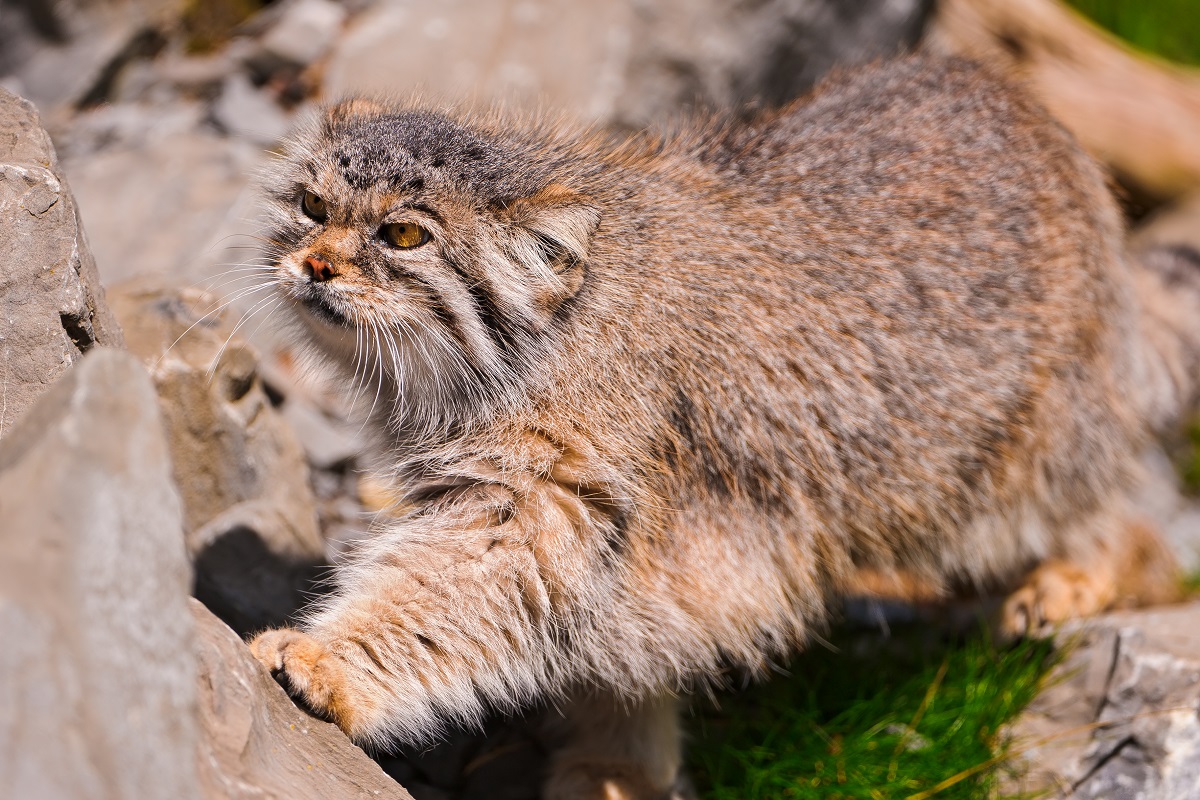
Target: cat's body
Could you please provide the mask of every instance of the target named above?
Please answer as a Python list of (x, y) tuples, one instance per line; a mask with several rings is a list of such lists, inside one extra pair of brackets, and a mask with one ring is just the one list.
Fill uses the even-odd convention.
[[(1125, 496), (1149, 424), (1165, 424), (1195, 390), (1200, 319), (1200, 270), (1186, 271), (1169, 292), (1160, 273), (1129, 265), (1119, 216), (1097, 168), (1036, 105), (967, 64), (907, 59), (832, 80), (811, 99), (743, 123), (695, 125), (666, 138), (614, 143), (556, 128), (512, 127), (350, 103), (335, 109), (295, 147), (271, 188), (281, 292), (295, 301), (307, 335), (371, 395), (413, 512), (374, 536), (337, 575), (337, 591), (319, 603), (303, 632), (274, 631), (255, 640), (256, 654), (360, 739), (424, 738), (444, 719), (473, 720), (487, 707), (513, 708), (539, 697), (575, 698), (576, 743), (560, 757), (548, 793), (567, 798), (611, 788), (632, 797), (666, 792), (678, 766), (678, 737), (668, 697), (734, 664), (755, 667), (800, 645), (859, 569), (916, 574), (934, 595), (968, 586), (1013, 586), (1040, 561), (1084, 566), (1087, 599), (1065, 602), (1066, 613), (1098, 609), (1125, 591), (1107, 565), (1134, 555), (1155, 561), (1153, 536), (1136, 538)], [(1009, 613), (1021, 626), (1051, 618), (1036, 578)]]

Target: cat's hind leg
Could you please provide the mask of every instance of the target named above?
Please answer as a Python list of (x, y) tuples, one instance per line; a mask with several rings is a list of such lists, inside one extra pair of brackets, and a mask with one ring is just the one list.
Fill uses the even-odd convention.
[(602, 693), (594, 693), (570, 702), (560, 717), (547, 724), (562, 726), (563, 746), (554, 754), (543, 796), (547, 800), (681, 800), (692, 796), (681, 774), (682, 750), (678, 698), (667, 696), (651, 697), (636, 703)]
[(1072, 555), (1049, 558), (1028, 574), (1021, 586), (1008, 597), (1001, 610), (999, 629), (1004, 637), (1020, 637), (1039, 633), (1068, 620), (1095, 614), (1114, 607), (1128, 607), (1164, 603), (1179, 599), (1181, 592), (1178, 565), (1156, 528), (1143, 522), (1124, 520), (1116, 524), (1115, 535), (1100, 537), (1091, 545)]

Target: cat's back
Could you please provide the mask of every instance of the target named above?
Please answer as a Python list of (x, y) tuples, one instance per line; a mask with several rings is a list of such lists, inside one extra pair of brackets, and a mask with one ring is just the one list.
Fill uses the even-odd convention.
[(729, 280), (717, 290), (725, 297), (747, 295), (793, 306), (795, 314), (777, 316), (784, 328), (803, 320), (807, 312), (839, 315), (865, 310), (853, 323), (864, 333), (908, 331), (915, 339), (962, 340), (973, 332), (1013, 353), (1041, 349), (1057, 352), (1097, 349), (1077, 340), (1081, 334), (1121, 327), (1129, 288), (1120, 215), (1100, 169), (1028, 94), (973, 63), (964, 60), (915, 56), (845, 72), (826, 81), (811, 97), (746, 124), (724, 127), (699, 149), (737, 226), (735, 240), (725, 242), (712, 262), (733, 261), (732, 270), (719, 263), (696, 263), (696, 273)]
[(711, 163), (741, 187), (747, 199), (760, 206), (772, 206), (782, 214), (802, 214), (807, 237), (828, 235), (832, 247), (853, 238), (884, 250), (913, 244), (936, 256), (944, 245), (1002, 255), (1012, 248), (1041, 247), (1060, 235), (1120, 237), (1121, 223), (1100, 170), (1065, 131), (1022, 89), (967, 60), (913, 56), (835, 75), (820, 86), (816, 92), (756, 124), (735, 128), (712, 141)]
[(707, 451), (733, 453), (708, 471), (733, 474), (740, 485), (754, 485), (754, 474), (791, 474), (816, 497), (835, 498), (828, 510), (859, 508), (859, 529), (930, 532), (1022, 495), (1028, 474), (1071, 475), (1080, 496), (1107, 491), (1121, 470), (1130, 430), (1119, 394), (1131, 314), (1120, 217), (1100, 171), (1057, 123), (1020, 90), (966, 61), (912, 57), (859, 69), (830, 79), (810, 98), (756, 120), (710, 129), (708, 140), (687, 145), (713, 177), (696, 183), (700, 215), (683, 203), (654, 212), (675, 226), (663, 266), (637, 272), (638, 285), (661, 281), (664, 290), (647, 292), (671, 314), (653, 312), (655, 337), (639, 336), (631, 352), (645, 353), (690, 421), (685, 429), (711, 431), (723, 443), (706, 445)]

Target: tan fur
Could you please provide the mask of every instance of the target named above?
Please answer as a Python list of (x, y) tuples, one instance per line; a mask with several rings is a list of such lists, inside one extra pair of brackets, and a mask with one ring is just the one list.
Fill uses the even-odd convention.
[[(337, 573), (335, 592), (316, 603), (302, 632), (268, 632), (254, 642), (257, 656), (360, 741), (428, 739), (447, 721), (469, 722), (537, 700), (604, 695), (630, 709), (651, 708), (736, 664), (756, 669), (802, 645), (858, 570), (914, 575), (930, 595), (1015, 585), (1042, 560), (1085, 566), (1124, 550), (1131, 531), (1125, 497), (1148, 425), (1165, 425), (1195, 386), (1188, 319), (1200, 318), (1200, 281), (1163, 293), (1167, 272), (1128, 264), (1119, 216), (1098, 169), (1042, 110), (1016, 91), (964, 62), (906, 59), (832, 79), (809, 99), (747, 121), (698, 121), (668, 135), (616, 142), (561, 126), (483, 118), (459, 122), (426, 113), (359, 105), (337, 107), (295, 141), (268, 183), (278, 285), (303, 336), (364, 395), (410, 512), (375, 533)], [(616, 732), (562, 756), (548, 786), (588, 786), (595, 797), (662, 796), (664, 758), (622, 751)], [(380, 245), (378, 226), (402, 218), (428, 228), (430, 243), (404, 251)], [(316, 285), (302, 269), (314, 247), (337, 259), (338, 277)], [(1055, 604), (1055, 617), (1105, 606), (1121, 593), (1105, 586), (1078, 606)], [(326, 199), (328, 219), (306, 219), (299, 204), (305, 189)], [(597, 712), (598, 730), (623, 727)]]

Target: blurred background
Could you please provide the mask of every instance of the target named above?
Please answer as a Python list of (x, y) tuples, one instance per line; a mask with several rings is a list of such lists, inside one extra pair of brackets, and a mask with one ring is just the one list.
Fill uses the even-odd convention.
[[(257, 262), (255, 177), (291, 126), (319, 105), (353, 94), (423, 96), (433, 106), (541, 109), (619, 132), (663, 125), (694, 109), (749, 110), (800, 98), (830, 69), (917, 50), (970, 56), (1025, 84), (1109, 171), (1129, 221), (1133, 249), (1159, 244), (1200, 246), (1200, 0), (788, 0), (0, 0), (0, 85), (36, 104), (76, 200), (88, 243), (128, 346), (152, 371), (166, 424), (196, 597), (240, 634), (292, 619), (329, 562), (358, 539), (389, 502), (388, 488), (374, 481), (345, 397), (302, 380), (290, 343), (277, 339), (264, 308)], [(873, 709), (864, 716), (864, 743), (891, 735), (871, 797), (898, 797), (933, 783), (934, 772), (994, 763), (994, 734), (1038, 689), (1044, 651), (1020, 653), (1002, 663), (986, 648), (953, 654), (964, 675), (924, 663), (902, 674), (881, 704), (908, 697), (908, 710)], [(846, 662), (817, 659), (805, 677), (717, 713), (697, 712), (693, 769), (709, 797), (746, 797), (749, 783), (793, 785), (797, 770), (812, 777), (815, 796), (827, 796), (817, 780), (842, 740), (813, 738), (812, 729), (861, 699), (862, 683), (886, 684), (873, 651), (847, 671)], [(533, 798), (547, 746), (543, 733), (521, 721), (499, 721), (486, 734), (464, 733), (427, 752), (379, 754), (380, 763), (418, 798)], [(1200, 493), (1199, 423), (1162, 453), (1150, 454), (1147, 505), (1167, 531), (1187, 572), (1200, 576), (1200, 505), (1185, 495)], [(982, 716), (964, 724), (966, 700), (944, 712), (946, 736), (975, 725), (983, 743), (960, 764), (916, 744), (914, 728), (880, 728), (879, 718), (937, 718), (931, 684), (945, 697), (973, 698)], [(816, 755), (788, 773), (761, 743), (775, 722), (750, 722), (783, 706), (809, 709), (789, 719), (788, 742), (817, 743)], [(900, 752), (913, 754), (912, 774), (895, 771)], [(878, 605), (849, 611), (874, 620)], [(988, 685), (1000, 702), (980, 705)], [(981, 788), (964, 780), (964, 797)]]

